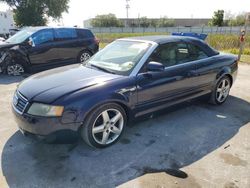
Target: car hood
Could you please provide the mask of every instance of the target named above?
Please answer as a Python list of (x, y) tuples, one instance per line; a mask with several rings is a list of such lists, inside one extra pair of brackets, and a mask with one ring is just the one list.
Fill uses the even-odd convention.
[(51, 103), (57, 99), (65, 95), (76, 91), (82, 89), (96, 85), (113, 79), (116, 79), (123, 76), (106, 73), (98, 70), (85, 67), (79, 64), (75, 64), (77, 65), (72, 65), (59, 68), (53, 69), (39, 73), (29, 77), (20, 83), (18, 87), (18, 91), (25, 97), (30, 101), (33, 101), (45, 103)]
[(18, 44), (3, 42), (5, 41), (0, 41), (0, 50), (7, 48), (10, 48)]

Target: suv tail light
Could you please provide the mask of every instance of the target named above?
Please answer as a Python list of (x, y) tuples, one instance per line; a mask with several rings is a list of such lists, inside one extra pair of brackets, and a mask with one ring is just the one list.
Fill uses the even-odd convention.
[(100, 41), (99, 39), (95, 37), (94, 39), (95, 43), (99, 45)]

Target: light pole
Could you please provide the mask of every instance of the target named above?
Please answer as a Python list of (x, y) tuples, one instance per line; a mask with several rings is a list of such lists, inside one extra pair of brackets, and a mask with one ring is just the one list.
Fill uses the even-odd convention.
[(126, 14), (127, 18), (126, 25), (128, 28), (129, 15), (129, 7), (130, 9), (129, 1), (131, 0), (126, 0)]

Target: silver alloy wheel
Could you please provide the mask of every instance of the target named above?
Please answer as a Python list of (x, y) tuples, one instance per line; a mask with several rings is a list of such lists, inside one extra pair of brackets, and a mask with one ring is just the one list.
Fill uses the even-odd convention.
[(83, 52), (80, 57), (80, 63), (82, 63), (89, 59), (91, 56), (88, 52)]
[(100, 144), (102, 145), (106, 145), (111, 143), (115, 141), (120, 135), (123, 129), (124, 124), (124, 120), (123, 116), (120, 111), (119, 111), (115, 109), (107, 109), (99, 114), (94, 123), (92, 127), (92, 135), (95, 141)]
[(228, 79), (222, 79), (220, 83), (218, 84), (216, 92), (216, 97), (217, 101), (221, 103), (225, 101), (229, 94), (230, 88), (230, 83)]
[(7, 68), (7, 74), (10, 75), (18, 76), (22, 74), (23, 72), (24, 74), (24, 69), (22, 65), (18, 64), (14, 64), (12, 65), (8, 65)]

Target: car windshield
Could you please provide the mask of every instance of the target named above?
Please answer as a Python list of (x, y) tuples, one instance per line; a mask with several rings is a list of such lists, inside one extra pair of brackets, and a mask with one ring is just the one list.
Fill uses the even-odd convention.
[(35, 30), (31, 29), (27, 29), (29, 28), (25, 29), (24, 29), (18, 32), (14, 35), (5, 41), (8, 43), (14, 43), (14, 44), (23, 42), (35, 32)]
[(125, 75), (129, 75), (129, 74), (140, 60), (150, 46), (150, 44), (149, 43), (134, 41), (118, 40), (110, 44), (100, 51), (89, 60), (86, 64), (86, 66), (92, 66), (108, 72), (111, 72), (116, 74)]

